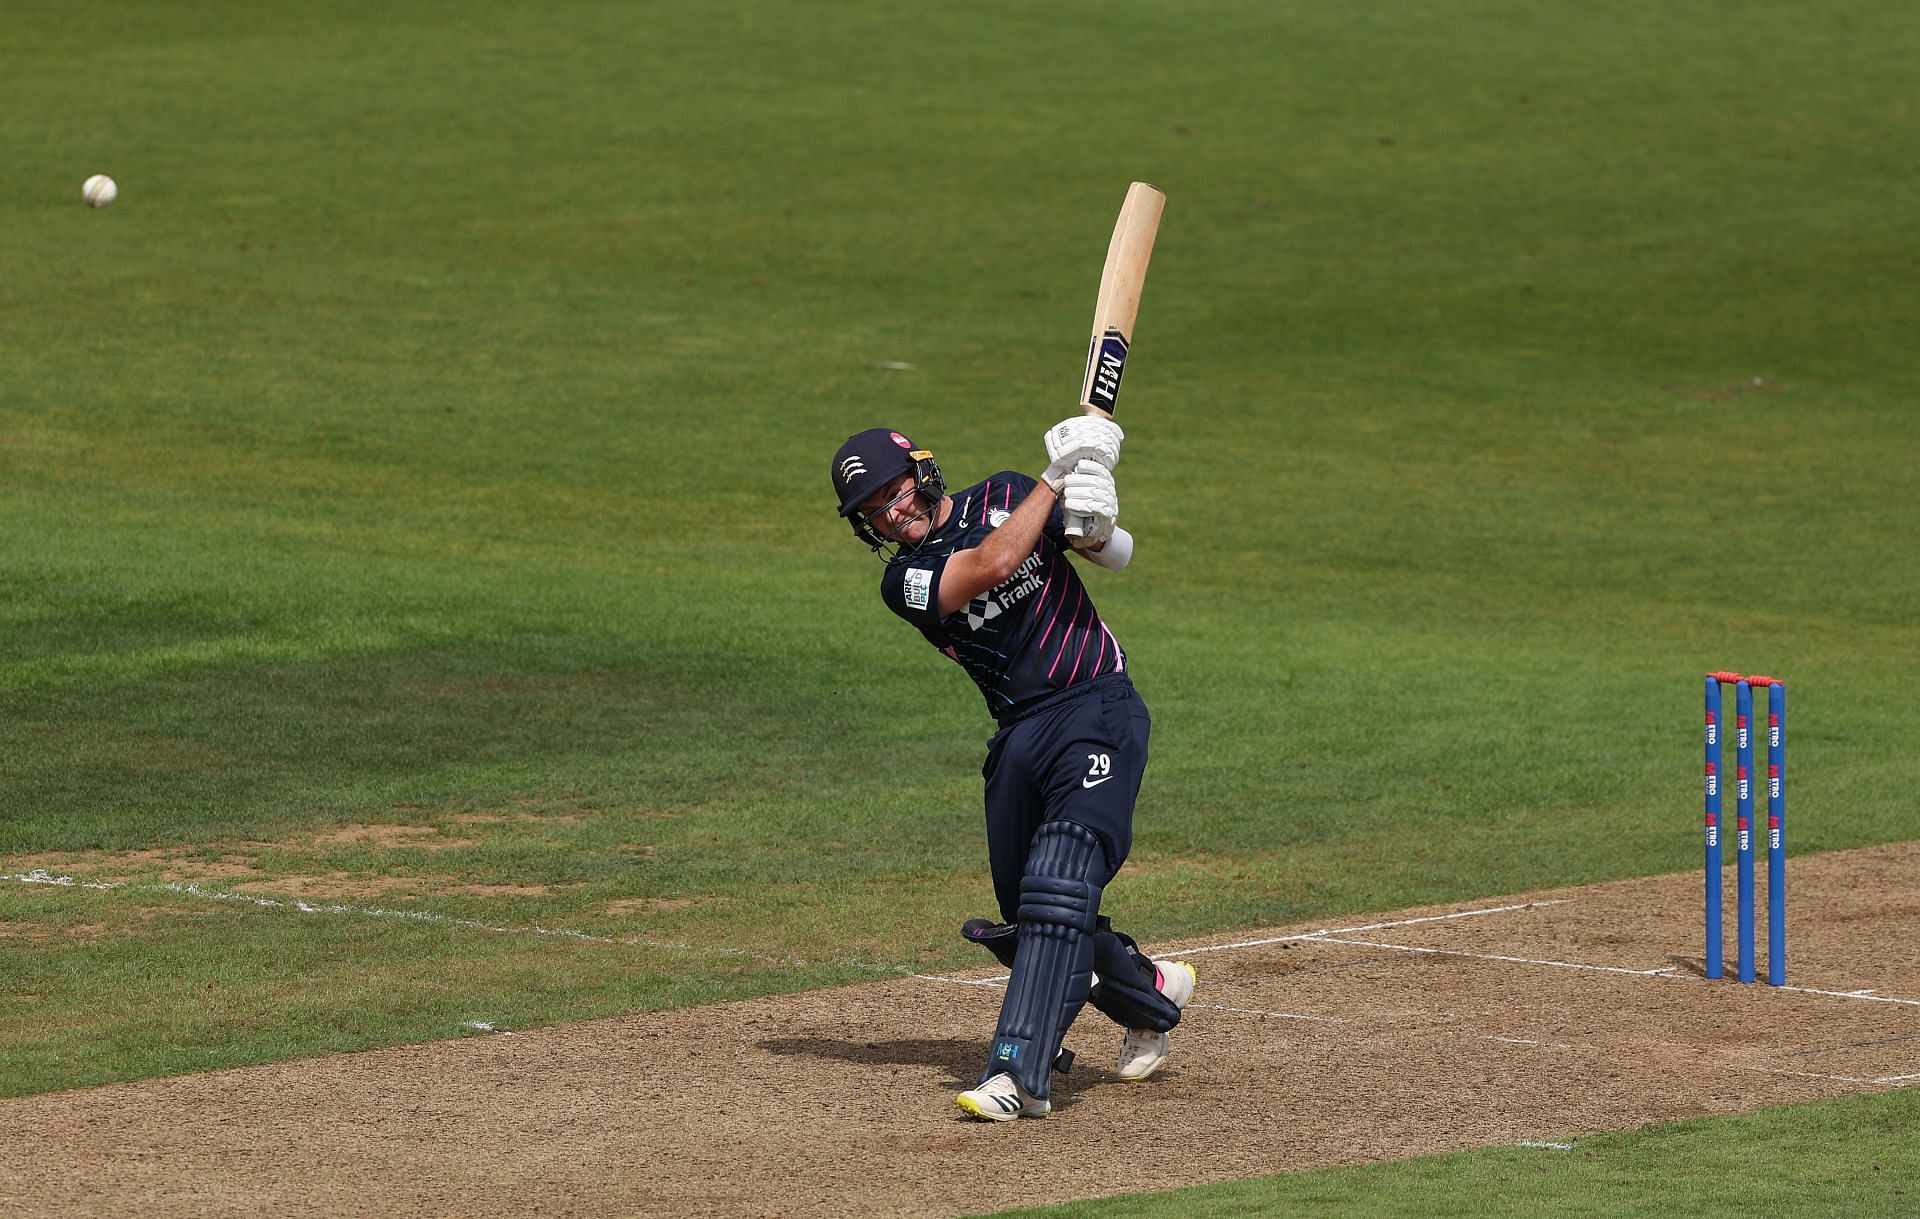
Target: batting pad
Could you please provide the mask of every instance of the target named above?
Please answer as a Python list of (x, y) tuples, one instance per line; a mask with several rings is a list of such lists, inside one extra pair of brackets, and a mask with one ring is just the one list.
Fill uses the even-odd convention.
[(1035, 834), (1020, 890), (1017, 951), (983, 1080), (998, 1072), (1011, 1072), (1030, 1096), (1045, 1098), (1049, 1093), (1049, 1071), (1065, 1032), (1087, 1000), (1093, 972), (1094, 940), (1105, 865), (1104, 849), (1092, 831), (1066, 820), (1046, 821)]
[(1140, 952), (1131, 937), (1104, 926), (1094, 936), (1094, 968), (1100, 982), (1090, 997), (1093, 1006), (1121, 1027), (1166, 1032), (1178, 1025), (1181, 1009), (1162, 994), (1156, 984), (1156, 969), (1150, 958)]
[[(1156, 969), (1151, 959), (1139, 950), (1133, 938), (1112, 928), (1109, 918), (1100, 915), (1092, 937), (1094, 945), (1092, 983), (1087, 1002), (1123, 1028), (1167, 1032), (1178, 1024), (1181, 1010), (1161, 993), (1156, 983)], [(962, 937), (991, 951), (1004, 967), (1011, 969), (1017, 955), (1018, 927), (973, 917), (963, 924)]]

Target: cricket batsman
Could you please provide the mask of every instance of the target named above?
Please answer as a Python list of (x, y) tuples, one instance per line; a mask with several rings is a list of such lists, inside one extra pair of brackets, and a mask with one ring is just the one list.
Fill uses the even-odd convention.
[(1100, 913), (1101, 898), (1131, 850), (1133, 808), (1148, 759), (1149, 712), (1127, 676), (1126, 654), (1098, 613), (1071, 559), (1117, 570), (1127, 566), (1135, 542), (1116, 522), (1118, 503), (1113, 473), (1124, 437), (1119, 425), (1095, 415), (1079, 415), (1045, 432), (1048, 465), (1039, 480), (1007, 470), (950, 495), (934, 455), (897, 431), (876, 427), (849, 437), (833, 458), (832, 476), (840, 514), (883, 561), (882, 601), (974, 679), (997, 723), (983, 767), (988, 854), (1001, 923), (969, 919), (962, 934), (990, 949), (1012, 972), (979, 1082), (956, 1100), (973, 1117), (998, 1122), (1050, 1113), (1050, 1079), (1068, 1028), (1087, 1002), (1125, 1029), (1115, 1070), (1121, 1079), (1143, 1080), (1165, 1061), (1172, 1030), (1195, 989), (1195, 970), (1183, 961), (1150, 959)]

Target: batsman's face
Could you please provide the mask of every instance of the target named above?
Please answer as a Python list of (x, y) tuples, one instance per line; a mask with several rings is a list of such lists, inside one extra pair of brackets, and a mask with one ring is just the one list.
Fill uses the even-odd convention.
[(904, 474), (861, 503), (859, 509), (872, 529), (883, 538), (911, 545), (924, 539), (932, 527), (929, 510), (915, 491), (915, 477), (911, 474)]

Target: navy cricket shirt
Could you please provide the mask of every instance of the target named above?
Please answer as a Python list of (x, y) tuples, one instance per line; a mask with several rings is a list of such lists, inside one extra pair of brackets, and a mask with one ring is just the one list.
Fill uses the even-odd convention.
[(952, 495), (954, 507), (945, 525), (929, 536), (917, 551), (896, 557), (883, 572), (882, 597), (892, 611), (918, 628), (932, 645), (958, 662), (981, 689), (989, 710), (1003, 726), (1046, 698), (1096, 677), (1124, 670), (1125, 654), (1099, 616), (1069, 558), (1062, 511), (1056, 502), (1034, 550), (1008, 579), (943, 619), (938, 613), (939, 585), (945, 566), (954, 553), (979, 546), (1037, 485), (1033, 477), (1007, 470)]

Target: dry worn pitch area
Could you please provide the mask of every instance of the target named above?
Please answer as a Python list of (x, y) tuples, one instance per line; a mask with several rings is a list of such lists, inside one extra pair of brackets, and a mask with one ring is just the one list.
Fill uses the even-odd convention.
[(1793, 859), (1789, 987), (1743, 986), (1700, 976), (1700, 875), (1691, 873), (1346, 919), (1332, 927), (1280, 927), (1178, 949), (1197, 966), (1200, 984), (1167, 1066), (1145, 1083), (1123, 1084), (1104, 1071), (1119, 1033), (1091, 1008), (1067, 1038), (1082, 1063), (1056, 1090), (1053, 1116), (998, 1126), (966, 1120), (950, 1101), (977, 1070), (1000, 998), (997, 969), (946, 978), (903, 977), (850, 988), (0, 1102), (0, 1210), (75, 1215), (948, 1215), (1140, 1190), (1530, 1140), (1555, 1141), (1654, 1122), (1920, 1083), (1920, 842)]

